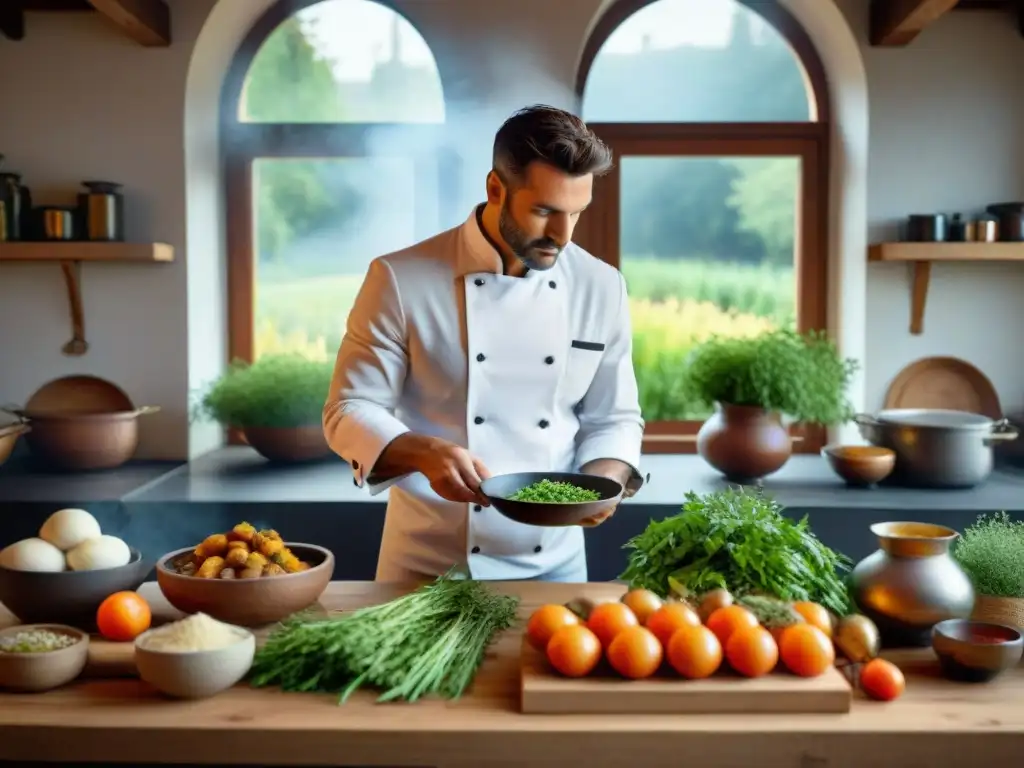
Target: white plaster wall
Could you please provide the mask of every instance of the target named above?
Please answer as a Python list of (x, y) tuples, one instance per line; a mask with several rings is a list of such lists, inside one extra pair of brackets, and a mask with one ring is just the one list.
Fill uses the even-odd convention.
[[(0, 264), (0, 402), (22, 400), (48, 378), (75, 371), (95, 372), (123, 384), (139, 404), (162, 404), (164, 412), (146, 423), (140, 454), (149, 457), (180, 458), (217, 444), (218, 430), (188, 428), (188, 392), (218, 372), (225, 359), (224, 247), (220, 165), (216, 131), (217, 101), (226, 64), (250, 25), (271, 0), (189, 0), (174, 7), (174, 45), (169, 49), (143, 49), (120, 36), (94, 14), (32, 14), (24, 42), (0, 41), (0, 70), (19, 74), (0, 80), (0, 149), (43, 197), (54, 200), (87, 176), (125, 181), (132, 201), (130, 237), (168, 241), (178, 249), (178, 262), (169, 266), (96, 265), (86, 271), (86, 319), (92, 350), (81, 360), (64, 358), (59, 350), (70, 330), (57, 266)], [(1024, 287), (1024, 265), (946, 265), (936, 268), (925, 335), (908, 336), (908, 282), (900, 266), (865, 265), (866, 242), (886, 235), (886, 223), (912, 212), (1024, 197), (1024, 107), (1017, 81), (1024, 50), (1010, 20), (998, 13), (958, 13), (941, 22), (907, 49), (882, 50), (865, 47), (867, 0), (783, 0), (815, 40), (829, 73), (838, 117), (832, 193), (831, 324), (845, 353), (863, 360), (864, 371), (852, 394), (859, 405), (878, 408), (888, 381), (900, 367), (922, 354), (956, 354), (972, 360), (990, 375), (1008, 407), (1024, 399), (1021, 353), (1012, 348), (1022, 317), (1013, 293)], [(586, 36), (608, 0), (491, 0), (405, 0), (402, 7), (434, 48), (466, 153), (463, 209), (480, 197), (495, 120), (526, 102), (545, 101), (573, 107), (572, 84)]]

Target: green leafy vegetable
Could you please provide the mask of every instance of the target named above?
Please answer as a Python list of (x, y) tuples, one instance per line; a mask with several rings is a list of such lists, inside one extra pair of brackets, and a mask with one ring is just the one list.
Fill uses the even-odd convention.
[(850, 609), (849, 595), (841, 572), (849, 569), (849, 559), (822, 544), (808, 528), (807, 517), (798, 522), (783, 516), (781, 505), (761, 493), (731, 488), (702, 496), (688, 492), (681, 513), (661, 521), (651, 521), (645, 530), (624, 545), (630, 552), (627, 568), (620, 577), (634, 588), (646, 588), (662, 596), (667, 596), (672, 580), (682, 590), (698, 595), (722, 587), (737, 596), (752, 594), (766, 595), (789, 601), (816, 601), (840, 615), (846, 615)]
[(209, 418), (225, 426), (238, 428), (255, 427), (300, 427), (320, 424), (333, 373), (333, 363), (309, 360), (298, 355), (263, 355), (253, 364), (234, 362), (225, 374), (207, 388), (194, 409), (193, 416), (197, 418)]
[(483, 660), (485, 651), (499, 632), (513, 625), (518, 604), (517, 597), (495, 594), (484, 582), (463, 578), (450, 573), (423, 587), (389, 602), (349, 612), (328, 619), (292, 618), (281, 625), (257, 653), (248, 679), (254, 687), (277, 685), (288, 691), (338, 693), (341, 703), (364, 684), (382, 690), (378, 701), (414, 700), (434, 693), (446, 698), (458, 698), (469, 686)]
[(970, 579), (977, 594), (990, 597), (1024, 598), (1024, 522), (1013, 521), (1005, 511), (990, 516), (982, 515), (970, 526), (966, 528), (954, 547), (953, 555)]
[(510, 500), (531, 502), (550, 503), (574, 503), (596, 501), (601, 498), (599, 493), (569, 483), (544, 479), (519, 490), (509, 497)]
[(846, 390), (858, 366), (854, 359), (842, 359), (833, 341), (823, 332), (814, 331), (804, 334), (782, 328), (753, 337), (713, 337), (693, 348), (677, 385), (688, 399), (709, 409), (716, 403), (755, 406), (786, 415), (804, 423), (833, 424), (848, 421), (853, 415), (853, 409), (846, 397)]

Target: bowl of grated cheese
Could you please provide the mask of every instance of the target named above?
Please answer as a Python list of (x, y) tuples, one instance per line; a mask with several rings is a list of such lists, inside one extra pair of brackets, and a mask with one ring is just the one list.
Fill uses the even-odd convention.
[(204, 698), (215, 695), (237, 684), (248, 672), (252, 664), (255, 651), (255, 636), (249, 630), (221, 622), (203, 613), (195, 613), (179, 621), (146, 631), (134, 640), (135, 659), (140, 678), (165, 694), (177, 698), (191, 699)]

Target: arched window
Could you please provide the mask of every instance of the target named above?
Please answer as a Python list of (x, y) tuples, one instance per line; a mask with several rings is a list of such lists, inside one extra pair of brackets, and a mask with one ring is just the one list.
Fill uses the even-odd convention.
[[(647, 427), (646, 452), (691, 452), (695, 434), (708, 414), (684, 400), (674, 383), (692, 344), (713, 334), (752, 334), (774, 326), (794, 326), (802, 330), (825, 327), (829, 108), (824, 69), (806, 33), (780, 5), (764, 0), (620, 0), (603, 16), (585, 49), (577, 83), (584, 118), (615, 151), (616, 169), (596, 184), (594, 201), (577, 238), (583, 246), (621, 269), (630, 289), (634, 330), (634, 360)], [(822, 444), (823, 430), (798, 427), (797, 451), (815, 451)]]
[(238, 51), (225, 84), (222, 121), (223, 150), (226, 157), (229, 267), (229, 351), (231, 358), (250, 361), (265, 352), (294, 351), (321, 358), (332, 357), (337, 351), (351, 304), (371, 258), (411, 244), (441, 230), (438, 188), (446, 171), (439, 157), (410, 149), (431, 141), (445, 121), (445, 104), (438, 67), (425, 40), (406, 18), (383, 3), (369, 0), (287, 0), (272, 7), (255, 25)]

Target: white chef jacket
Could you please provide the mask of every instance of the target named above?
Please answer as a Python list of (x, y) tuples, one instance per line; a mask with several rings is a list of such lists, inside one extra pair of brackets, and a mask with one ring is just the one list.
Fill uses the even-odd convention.
[(504, 275), (500, 256), (482, 232), (474, 210), (464, 224), (408, 248), (373, 260), (349, 316), (323, 417), (324, 432), (332, 449), (352, 466), (355, 484), (374, 494), (390, 490), (376, 579), (391, 581), (437, 576), (455, 565), (466, 567), (475, 579), (550, 579), (586, 582), (586, 562), (582, 527), (534, 527), (509, 520), (493, 508), (446, 501), (437, 495), (420, 472), (379, 482), (371, 474), (378, 457), (392, 440), (410, 430), (455, 442), (477, 456), (494, 475), (530, 471), (574, 471), (594, 459), (619, 459), (634, 468), (631, 490), (643, 483), (638, 472), (643, 428), (632, 358), (632, 339), (625, 282), (618, 270), (570, 243), (549, 271), (530, 270), (523, 278)]

